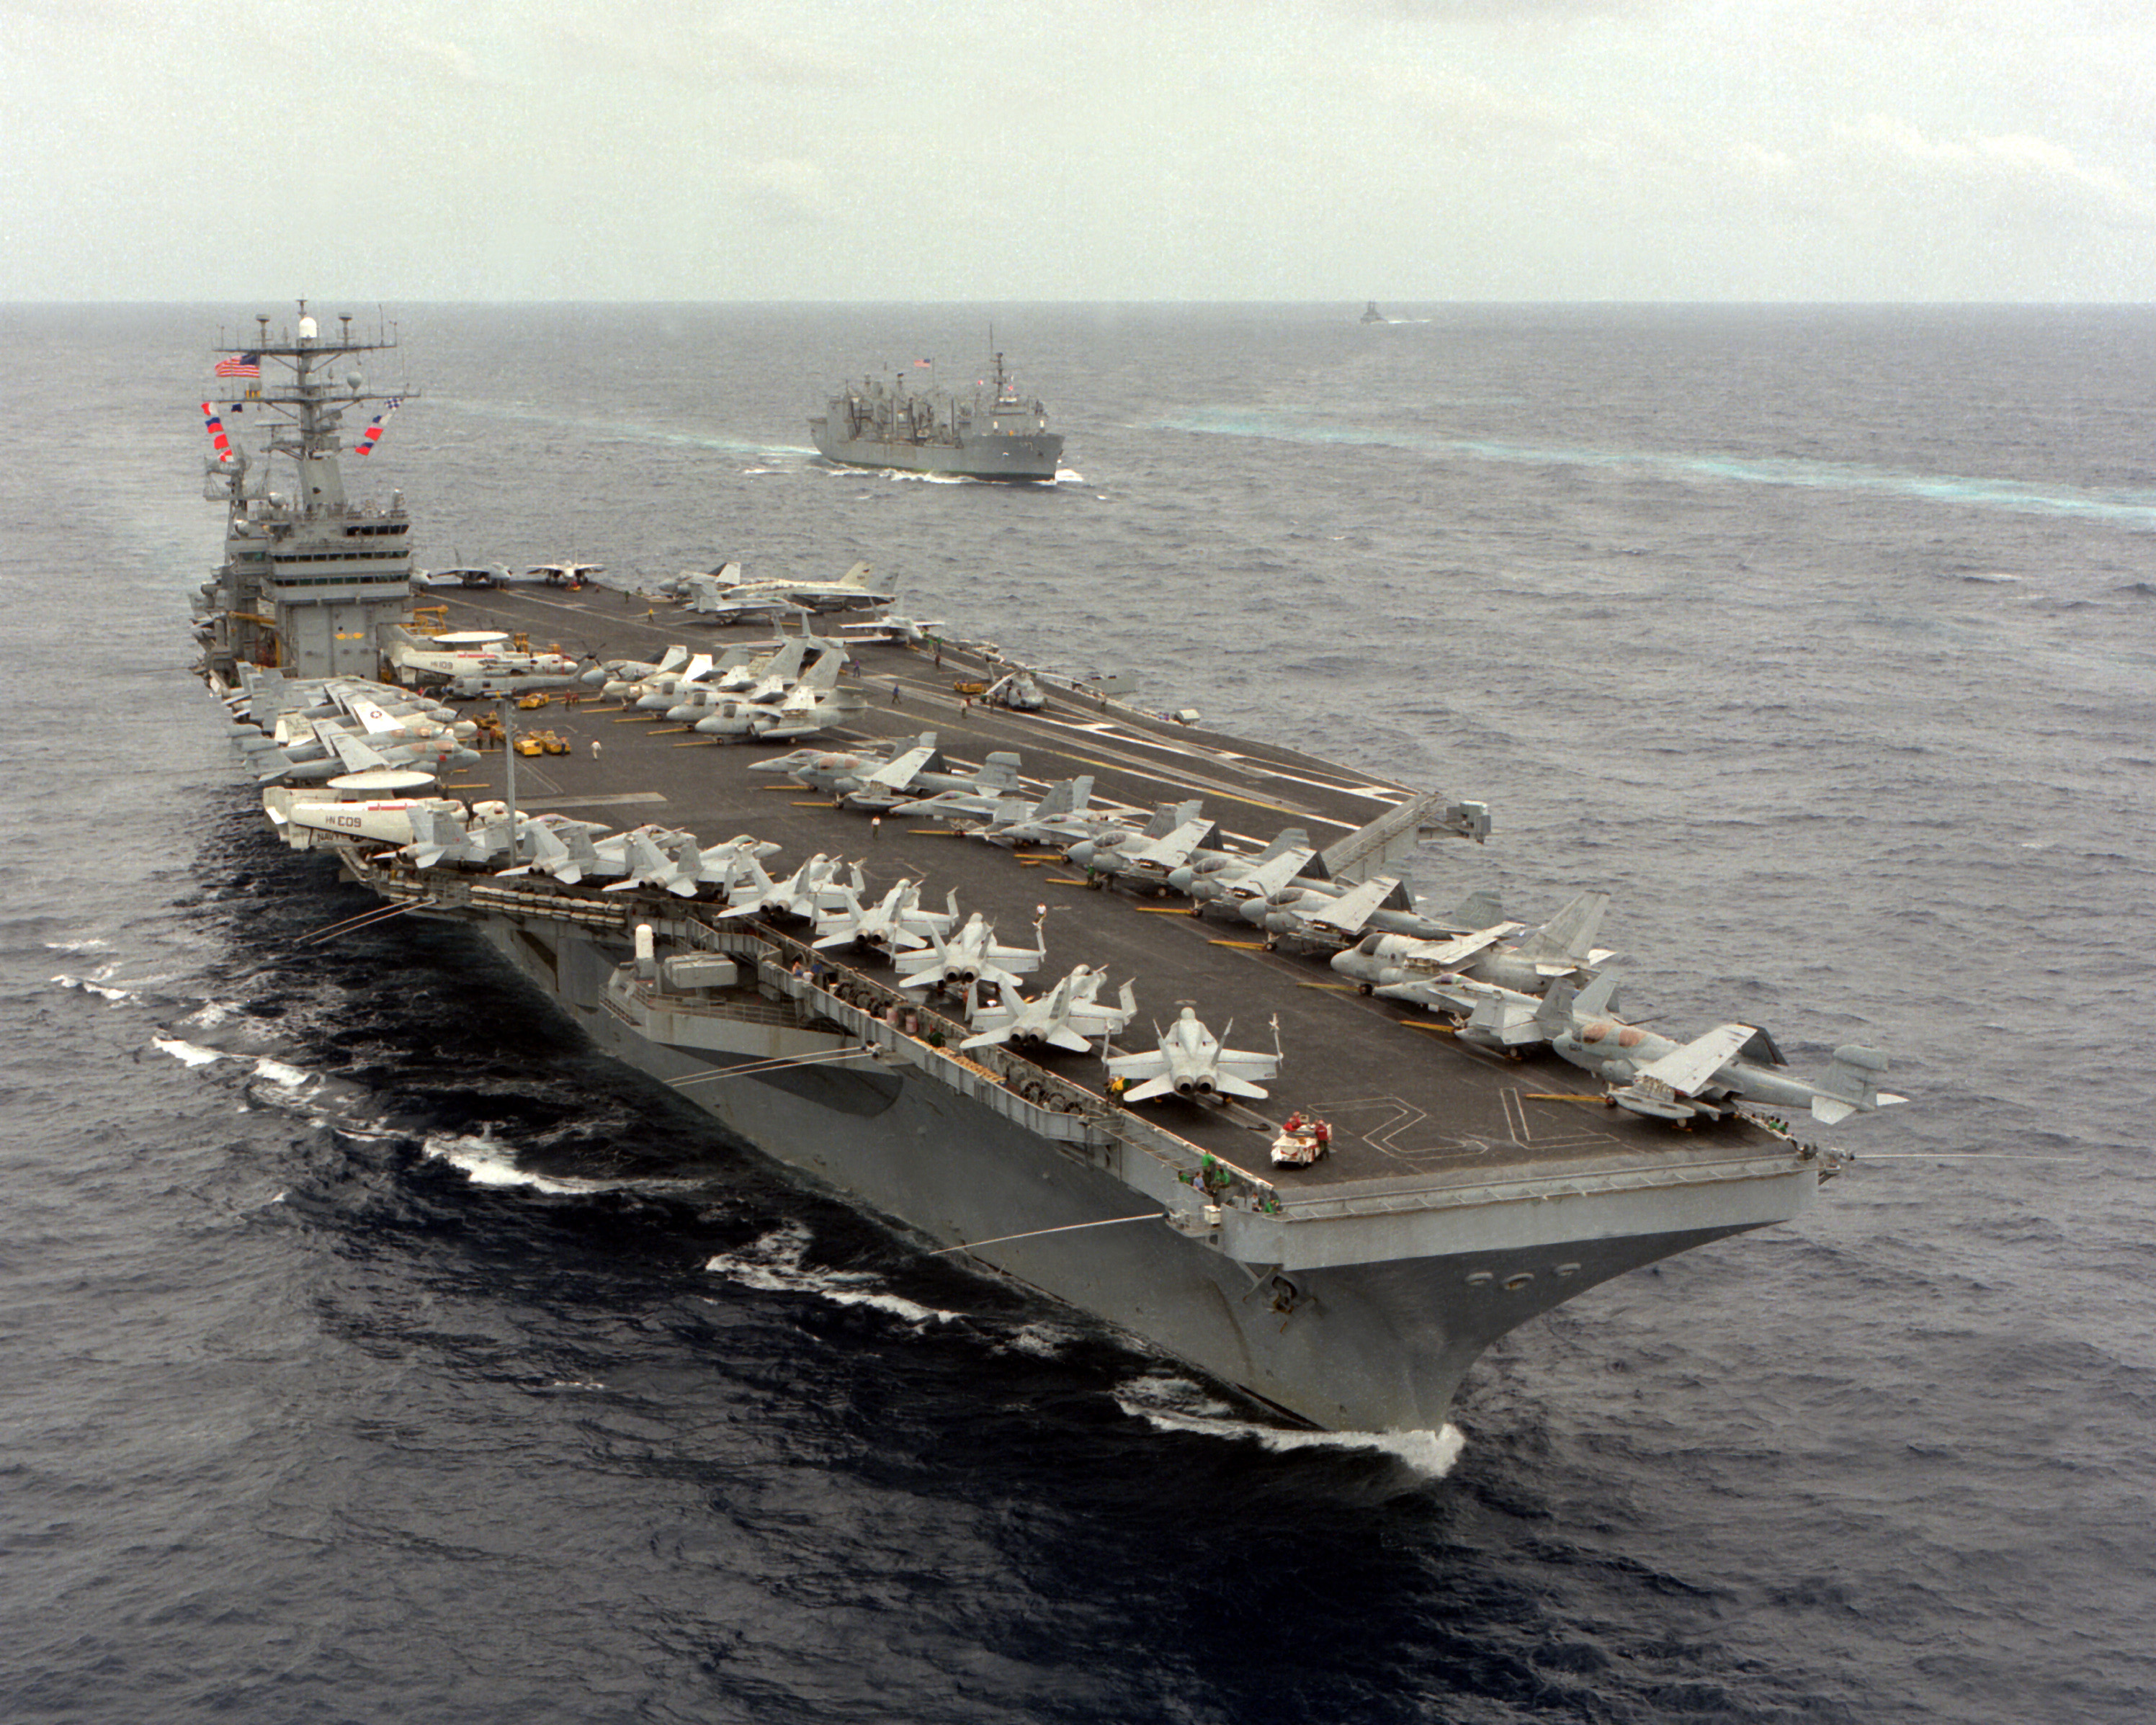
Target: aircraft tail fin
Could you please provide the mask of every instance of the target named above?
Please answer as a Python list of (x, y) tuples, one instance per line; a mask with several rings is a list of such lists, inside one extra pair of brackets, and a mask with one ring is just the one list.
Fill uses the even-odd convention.
[(1030, 812), (1035, 818), (1071, 814), (1084, 809), (1090, 802), (1093, 782), (1092, 775), (1082, 775), (1053, 784)]
[(1141, 836), (1153, 839), (1163, 838), (1197, 818), (1202, 807), (1200, 800), (1194, 799), (1180, 804), (1157, 804), (1155, 813), (1141, 831)]
[[(1578, 992), (1572, 1003), (1573, 1011), (1584, 1018), (1614, 1014), (1620, 977), (1614, 971), (1605, 971)], [(1553, 984), (1552, 991), (1568, 986), (1560, 982)]]
[(1471, 929), (1480, 929), (1492, 927), (1504, 921), (1500, 895), (1494, 889), (1478, 889), (1463, 901), (1453, 913), (1453, 920)]
[(1520, 942), (1521, 952), (1528, 958), (1580, 965), (1589, 961), (1591, 945), (1610, 898), (1606, 891), (1587, 891), (1578, 894), (1547, 922)]
[(1821, 1123), (1833, 1126), (1856, 1111), (1871, 1111), (1881, 1106), (1902, 1103), (1907, 1098), (1876, 1089), (1877, 1076), (1889, 1070), (1890, 1058), (1881, 1050), (1855, 1044), (1836, 1048), (1828, 1071), (1815, 1086), (1811, 1112)]
[(1573, 1025), (1576, 1003), (1576, 992), (1570, 983), (1561, 979), (1552, 984), (1542, 997), (1535, 1014), (1537, 1025), (1547, 1039), (1553, 1040), (1568, 1032)]
[(983, 791), (1015, 789), (1018, 786), (1020, 757), (1015, 752), (998, 751), (988, 754), (980, 771), (975, 777), (976, 786)]
[(803, 689), (817, 692), (827, 691), (835, 688), (846, 657), (842, 649), (826, 646), (814, 663), (800, 675), (795, 685), (797, 690)]

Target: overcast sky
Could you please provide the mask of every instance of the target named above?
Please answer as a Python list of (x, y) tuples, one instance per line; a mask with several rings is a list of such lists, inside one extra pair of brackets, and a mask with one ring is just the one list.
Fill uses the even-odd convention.
[(2156, 12), (2153, 0), (0, 0), (0, 300), (253, 300), (299, 293), (380, 300), (2143, 300), (2156, 297)]

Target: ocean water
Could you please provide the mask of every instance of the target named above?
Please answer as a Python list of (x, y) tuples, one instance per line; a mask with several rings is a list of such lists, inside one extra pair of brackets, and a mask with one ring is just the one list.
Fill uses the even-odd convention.
[[(376, 379), (418, 384), (362, 478), (406, 493), (429, 563), (585, 557), (629, 584), (738, 556), (757, 573), (875, 565), (913, 610), (1060, 668), (1130, 671), (1148, 700), (1492, 803), (1492, 842), (1427, 847), (1416, 884), (1444, 901), (1488, 885), (1522, 916), (1606, 886), (1633, 1006), (1676, 1029), (1763, 1022), (1801, 1070), (1847, 1040), (1887, 1047), (1908, 1103), (1835, 1133), (1859, 1158), (1799, 1223), (1697, 1251), (1577, 1299), (1491, 1353), (1442, 1433), (1317, 1436), (1256, 1425), (1170, 1360), (907, 1244), (732, 1142), (671, 1096), (596, 1058), (457, 931), (400, 924), (317, 940), (366, 901), (269, 839), (190, 665), (186, 597), (217, 556), (221, 519), (198, 491), (211, 347), (272, 305), (0, 309), (0, 362), (18, 434), (0, 480), (8, 699), (1, 757), (0, 1039), (0, 1716), (12, 1721), (2142, 1721), (2155, 1712), (2156, 1177), (2151, 1177), (2152, 785), (2156, 783), (2156, 313), (2145, 309), (1409, 308), (1371, 327), (1350, 307), (403, 307)], [(933, 355), (946, 381), (983, 366), (993, 336), (1070, 438), (1063, 478), (1019, 490), (825, 470), (803, 421), (838, 377)]]

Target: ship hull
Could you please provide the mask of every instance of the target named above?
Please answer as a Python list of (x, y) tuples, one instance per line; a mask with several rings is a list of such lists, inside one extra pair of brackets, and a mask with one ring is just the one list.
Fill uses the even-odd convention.
[(1539, 1240), (1504, 1225), (1488, 1228), (1483, 1249), (1334, 1264), (1250, 1262), (1159, 1219), (1121, 1220), (1154, 1209), (1128, 1181), (1075, 1146), (1055, 1142), (901, 1064), (860, 1069), (806, 1066), (730, 1076), (728, 1066), (767, 1065), (771, 1044), (731, 1053), (678, 1046), (651, 1035), (611, 1004), (627, 954), (618, 944), (563, 925), (497, 915), (478, 920), (488, 942), (608, 1054), (674, 1086), (747, 1143), (942, 1246), (965, 1245), (973, 1258), (1113, 1326), (1289, 1414), (1329, 1430), (1437, 1430), (1467, 1368), (1496, 1337), (1601, 1281), (1715, 1239), (1789, 1218), (1807, 1204), (1813, 1180), (1794, 1173), (1775, 1193), (1746, 1192), (1741, 1214), (1705, 1204), (1685, 1214), (1657, 1200), (1662, 1220), (1689, 1224), (1632, 1233), (1583, 1208), (1570, 1227), (1547, 1204), (1533, 1206)]
[(812, 441), (823, 458), (839, 465), (995, 480), (1053, 480), (1056, 475), (1064, 443), (1060, 434), (1045, 433), (1024, 435), (980, 435), (959, 443), (838, 437), (829, 434), (826, 419), (810, 421)]

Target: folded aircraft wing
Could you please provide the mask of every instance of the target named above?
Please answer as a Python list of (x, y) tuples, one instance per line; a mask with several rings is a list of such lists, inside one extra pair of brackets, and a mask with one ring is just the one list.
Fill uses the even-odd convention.
[(1378, 875), (1342, 893), (1323, 909), (1309, 914), (1304, 920), (1314, 926), (1351, 939), (1358, 936), (1372, 915), (1399, 884), (1398, 878)]
[(1410, 963), (1444, 968), (1455, 968), (1522, 927), (1517, 922), (1500, 924), (1447, 940), (1419, 942), (1402, 956)]
[(1722, 1024), (1641, 1068), (1638, 1077), (1657, 1079), (1686, 1097), (1698, 1094), (1756, 1033), (1756, 1027), (1741, 1024)]
[(316, 735), (328, 742), (348, 772), (355, 773), (382, 769), (392, 766), (390, 761), (377, 750), (336, 725), (323, 721), (316, 725)]

